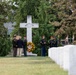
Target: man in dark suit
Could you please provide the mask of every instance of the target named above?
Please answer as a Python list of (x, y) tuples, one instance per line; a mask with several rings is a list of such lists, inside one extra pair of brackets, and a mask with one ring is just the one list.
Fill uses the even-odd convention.
[(21, 56), (22, 55), (23, 47), (23, 40), (21, 39), (21, 35), (17, 41), (17, 56)]
[(41, 55), (44, 56), (45, 56), (46, 52), (46, 43), (45, 36), (43, 34), (41, 41), (40, 40), (41, 48)]
[(27, 48), (27, 39), (25, 35), (23, 42), (23, 46), (24, 56), (27, 56), (27, 52), (26, 54)]
[(57, 47), (57, 39), (53, 36), (51, 36), (49, 41), (49, 45), (50, 49), (52, 47)]
[(13, 47), (13, 57), (16, 57), (17, 53), (17, 44), (16, 35), (14, 35), (14, 37), (12, 41)]

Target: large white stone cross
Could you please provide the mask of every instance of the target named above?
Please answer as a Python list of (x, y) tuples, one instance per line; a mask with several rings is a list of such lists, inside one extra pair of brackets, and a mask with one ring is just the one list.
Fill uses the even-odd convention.
[(37, 23), (32, 23), (32, 16), (30, 15), (28, 16), (27, 17), (27, 23), (20, 23), (20, 28), (27, 28), (27, 42), (32, 42), (32, 28), (38, 28), (39, 26), (39, 24)]

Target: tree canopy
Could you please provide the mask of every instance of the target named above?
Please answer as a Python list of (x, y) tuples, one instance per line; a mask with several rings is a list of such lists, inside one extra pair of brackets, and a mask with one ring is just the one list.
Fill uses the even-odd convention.
[[(8, 14), (9, 21), (16, 22), (16, 25), (14, 30), (12, 34), (15, 35), (13, 34), (18, 34), (22, 36), (25, 36), (26, 34), (26, 29), (22, 29), (20, 28), (20, 24), (21, 22), (25, 22), (27, 21), (26, 17), (28, 16), (26, 15), (32, 15), (33, 22), (39, 23), (39, 28), (37, 29), (33, 29), (33, 34), (32, 32), (33, 37), (33, 41), (36, 45), (38, 47), (35, 49), (39, 50), (41, 49), (37, 49), (39, 48), (39, 40), (40, 40), (42, 35), (45, 35), (47, 40), (48, 40), (51, 35), (58, 36), (58, 34), (61, 38), (63, 35), (63, 34), (68, 35), (72, 34), (70, 35), (76, 34), (75, 30), (76, 32), (76, 0), (10, 0), (8, 3), (8, 4), (3, 3), (2, 6), (0, 3), (0, 8), (2, 12), (1, 11), (0, 17), (1, 21), (0, 19), (0, 24), (2, 27), (1, 22), (3, 23), (6, 19), (5, 18)], [(5, 8), (9, 9), (9, 5), (8, 7), (9, 4), (11, 9), (9, 13), (9, 15)], [(38, 52), (37, 50), (36, 52)]]

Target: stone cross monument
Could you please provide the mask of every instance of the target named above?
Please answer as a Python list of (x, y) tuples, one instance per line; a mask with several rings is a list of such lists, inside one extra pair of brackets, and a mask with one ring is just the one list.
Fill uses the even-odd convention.
[(38, 28), (39, 26), (39, 24), (37, 23), (32, 23), (32, 16), (28, 15), (30, 16), (27, 16), (27, 23), (20, 23), (20, 28), (27, 28), (27, 42), (32, 42), (32, 28)]

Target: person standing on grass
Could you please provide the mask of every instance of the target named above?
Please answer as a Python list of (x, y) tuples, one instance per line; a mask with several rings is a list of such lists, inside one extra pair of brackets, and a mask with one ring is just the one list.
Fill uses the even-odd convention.
[(49, 41), (49, 45), (50, 49), (52, 47), (57, 47), (57, 41), (55, 37), (53, 36), (51, 36)]
[(13, 57), (16, 57), (17, 55), (17, 43), (16, 36), (15, 34), (12, 41), (13, 47)]
[(43, 34), (41, 41), (40, 40), (41, 48), (41, 55), (44, 56), (45, 56), (46, 52), (46, 43), (45, 36)]
[(23, 39), (22, 41), (21, 36), (19, 36), (19, 39), (17, 41), (17, 56), (21, 56), (22, 55), (23, 47)]
[(23, 42), (23, 46), (24, 56), (27, 56), (27, 52), (26, 54), (27, 48), (27, 39), (25, 35)]

